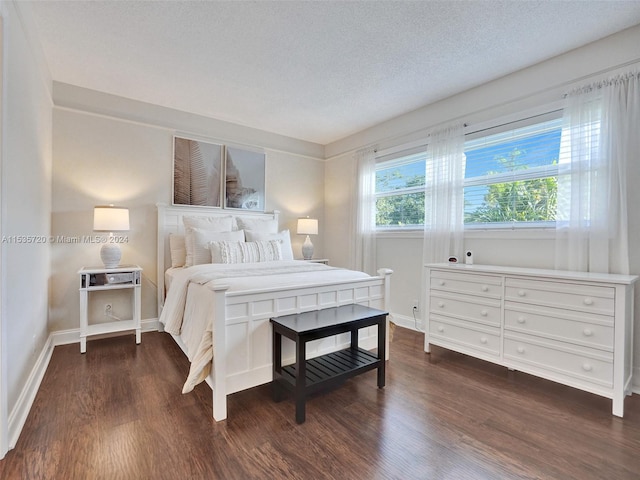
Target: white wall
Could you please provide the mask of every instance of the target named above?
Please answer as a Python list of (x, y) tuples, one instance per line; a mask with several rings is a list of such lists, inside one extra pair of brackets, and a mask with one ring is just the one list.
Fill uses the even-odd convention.
[[(143, 267), (142, 299), (142, 319), (156, 319), (156, 202), (171, 203), (173, 137), (175, 133), (221, 143), (255, 145), (257, 140), (263, 141), (271, 147), (266, 149), (266, 210), (280, 210), (280, 226), (291, 230), (294, 255), (301, 256), (302, 238), (294, 234), (298, 216), (309, 215), (319, 219), (321, 229), (324, 223), (324, 163), (314, 156), (318, 146), (226, 124), (224, 138), (219, 135), (220, 125), (212, 120), (159, 107), (60, 84), (54, 84), (53, 161), (53, 194), (52, 235), (70, 237), (92, 236), (93, 205), (109, 203), (130, 207), (131, 230), (128, 234), (129, 242), (122, 245), (123, 262), (138, 264)], [(52, 274), (50, 331), (74, 329), (79, 328), (78, 269), (87, 265), (100, 265), (99, 244), (61, 243), (52, 244)], [(91, 322), (104, 320), (103, 303), (113, 303), (114, 314), (120, 317), (130, 316), (129, 297), (125, 291), (106, 294), (90, 302)], [(324, 253), (323, 240), (320, 235), (314, 242), (318, 256)], [(288, 153), (287, 149), (311, 154)]]
[[(48, 239), (50, 228), (51, 196), (51, 150), (52, 116), (51, 79), (39, 45), (30, 35), (30, 18), (11, 2), (2, 2), (0, 13), (4, 23), (3, 50), (3, 90), (2, 107), (1, 212), (0, 229), (4, 240), (1, 245), (1, 304), (3, 387), (2, 400), (6, 405), (10, 422), (19, 398), (48, 336), (47, 322), (49, 269), (50, 261)], [(37, 243), (14, 243), (11, 238), (20, 239), (33, 235)]]
[[(561, 104), (562, 94), (573, 84), (587, 83), (595, 78), (615, 73), (616, 69), (626, 70), (640, 67), (640, 25), (542, 63), (402, 116), (326, 146), (327, 155), (325, 196), (327, 208), (326, 252), (334, 264), (349, 265), (349, 257), (343, 253), (351, 249), (352, 237), (345, 238), (344, 232), (351, 232), (353, 217), (344, 211), (355, 208), (355, 165), (352, 152), (366, 145), (378, 145), (384, 149), (422, 138), (430, 127), (457, 119), (479, 128), (488, 122), (540, 111), (540, 107), (556, 108)], [(377, 266), (393, 268), (391, 310), (400, 324), (413, 327), (412, 302), (422, 296), (421, 274), (422, 254), (422, 238), (416, 235), (412, 237), (384, 237), (378, 239)], [(555, 244), (552, 234), (505, 232), (500, 234), (480, 233), (467, 234), (464, 248), (474, 250), (475, 263), (553, 268)], [(640, 244), (640, 214), (632, 208), (630, 214), (631, 273), (640, 274), (640, 253), (633, 247)], [(640, 389), (640, 306), (635, 314), (635, 380), (636, 390)], [(633, 163), (628, 173), (630, 179), (640, 179), (640, 160)], [(640, 190), (630, 188), (629, 205), (640, 205)], [(636, 298), (640, 298), (640, 283), (636, 289)]]

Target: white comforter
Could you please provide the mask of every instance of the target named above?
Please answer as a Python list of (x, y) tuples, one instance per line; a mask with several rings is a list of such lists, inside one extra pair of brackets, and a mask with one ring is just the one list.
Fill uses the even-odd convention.
[[(368, 277), (366, 273), (332, 267), (322, 264), (299, 261), (280, 261), (272, 262), (237, 264), (208, 264), (194, 266), (175, 272), (160, 318), (165, 330), (174, 335), (186, 334), (183, 339), (191, 365), (190, 372), (182, 392), (187, 393), (210, 374), (213, 357), (213, 328), (210, 314), (192, 304), (187, 308), (189, 287), (192, 283), (204, 285), (210, 288), (223, 285), (228, 287), (227, 293), (236, 292), (248, 293), (289, 287), (294, 288), (306, 285), (315, 285), (330, 284)], [(195, 326), (190, 326), (186, 322), (193, 322)]]

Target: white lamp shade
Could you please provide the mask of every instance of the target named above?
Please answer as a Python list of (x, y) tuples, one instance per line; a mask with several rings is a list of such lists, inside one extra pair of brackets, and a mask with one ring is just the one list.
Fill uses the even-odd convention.
[(318, 234), (318, 220), (309, 218), (299, 218), (297, 225), (297, 234), (316, 235)]
[(121, 231), (128, 231), (130, 227), (129, 222), (129, 210), (126, 208), (109, 205), (107, 206), (98, 206), (94, 207), (94, 223), (93, 230), (96, 231), (108, 232)]

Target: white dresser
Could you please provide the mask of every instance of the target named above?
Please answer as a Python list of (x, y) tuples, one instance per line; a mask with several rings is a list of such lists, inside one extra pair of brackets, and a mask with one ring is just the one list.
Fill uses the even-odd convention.
[(622, 417), (625, 395), (630, 393), (632, 374), (633, 336), (633, 305), (635, 276), (602, 274), (481, 265), (443, 264), (426, 265), (427, 288), (424, 305), (426, 313), (425, 351), (429, 353), (431, 344), (443, 347), (613, 399), (613, 414)]

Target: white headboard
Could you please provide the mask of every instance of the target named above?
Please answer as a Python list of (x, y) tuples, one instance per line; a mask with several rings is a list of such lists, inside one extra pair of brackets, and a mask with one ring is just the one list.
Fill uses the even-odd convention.
[(225, 209), (214, 207), (175, 205), (168, 205), (158, 202), (157, 207), (158, 216), (157, 227), (157, 283), (158, 315), (159, 317), (164, 303), (165, 289), (165, 270), (171, 266), (171, 261), (169, 241), (169, 234), (184, 234), (183, 216), (225, 217), (230, 215), (235, 217), (269, 219), (274, 219), (278, 221), (279, 212), (264, 213), (249, 210), (233, 209)]

